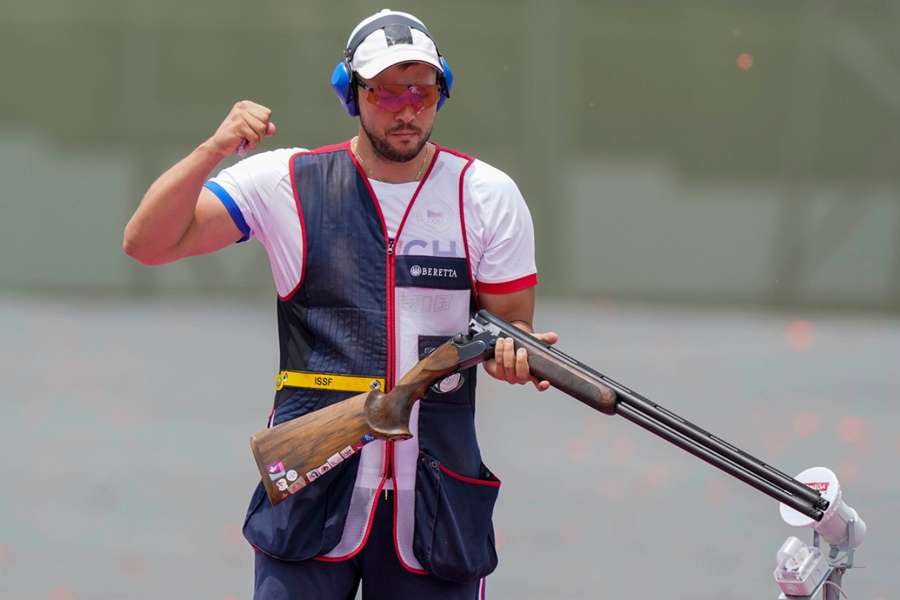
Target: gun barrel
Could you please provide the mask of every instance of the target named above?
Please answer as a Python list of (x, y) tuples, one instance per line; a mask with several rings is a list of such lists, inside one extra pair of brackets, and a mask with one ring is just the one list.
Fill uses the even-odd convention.
[(619, 408), (624, 404), (631, 406), (654, 420), (676, 431), (698, 444), (712, 451), (752, 473), (785, 489), (793, 495), (801, 498), (822, 510), (827, 509), (828, 503), (818, 491), (812, 489), (786, 474), (720, 438), (710, 433), (672, 412), (608, 378), (601, 375), (603, 381), (619, 394)]
[(815, 507), (812, 502), (794, 495), (772, 482), (718, 454), (713, 450), (680, 433), (659, 423), (629, 404), (618, 404), (617, 413), (628, 420), (653, 433), (769, 496), (807, 516), (818, 521), (822, 519), (823, 511)]
[(708, 432), (570, 356), (482, 310), (475, 316), (478, 322), (521, 344), (531, 353), (546, 354), (592, 381), (598, 386), (612, 390), (616, 395), (614, 412), (622, 416), (778, 500), (816, 520), (820, 520), (824, 511), (830, 505), (819, 493), (786, 474), (720, 438)]

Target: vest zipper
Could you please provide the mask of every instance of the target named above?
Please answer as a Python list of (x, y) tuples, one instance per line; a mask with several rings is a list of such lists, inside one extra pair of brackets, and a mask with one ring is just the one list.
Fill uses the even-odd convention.
[[(395, 349), (394, 330), (395, 326), (394, 303), (394, 294), (395, 280), (394, 249), (395, 239), (389, 237), (387, 247), (388, 288), (387, 292), (388, 348), (388, 361), (386, 377), (386, 392), (392, 389), (394, 385)], [(387, 440), (386, 463), (383, 469), (383, 476), (386, 481), (393, 479), (394, 441)], [(384, 489), (385, 500), (388, 498), (388, 490)]]

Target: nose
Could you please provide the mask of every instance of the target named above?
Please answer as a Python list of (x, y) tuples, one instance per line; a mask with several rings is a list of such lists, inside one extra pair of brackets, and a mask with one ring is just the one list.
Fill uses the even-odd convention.
[(406, 124), (412, 123), (418, 115), (418, 111), (416, 111), (412, 105), (408, 104), (395, 114), (395, 119), (402, 122)]

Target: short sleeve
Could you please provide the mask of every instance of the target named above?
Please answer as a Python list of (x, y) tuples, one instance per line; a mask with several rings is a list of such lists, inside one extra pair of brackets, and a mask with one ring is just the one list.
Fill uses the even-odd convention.
[(290, 177), (290, 160), (293, 155), (303, 150), (299, 148), (286, 148), (256, 154), (223, 170), (205, 183), (205, 187), (215, 194), (228, 211), (237, 228), (242, 232), (242, 241), (252, 237), (258, 240), (268, 254), (277, 291), (282, 296), (289, 294), (299, 280), (302, 261), (302, 232)]
[(264, 216), (267, 212), (266, 203), (271, 201), (281, 184), (289, 175), (288, 163), (290, 156), (301, 149), (286, 148), (256, 154), (220, 171), (218, 175), (206, 182), (205, 187), (216, 195), (228, 211), (232, 219), (243, 235), (242, 241), (260, 234), (265, 227)]
[[(466, 190), (469, 202), (466, 208), (467, 230), (478, 292), (502, 294), (515, 292), (537, 285), (534, 232), (531, 214), (515, 182), (503, 172), (480, 161), (474, 162), (467, 177)], [(474, 221), (470, 226), (468, 219)]]

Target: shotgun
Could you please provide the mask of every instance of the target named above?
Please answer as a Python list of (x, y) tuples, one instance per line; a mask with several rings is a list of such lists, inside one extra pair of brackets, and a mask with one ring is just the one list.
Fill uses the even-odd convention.
[(487, 311), (481, 310), (471, 320), (468, 331), (452, 337), (420, 361), (389, 391), (374, 389), (262, 431), (251, 437), (251, 448), (269, 499), (274, 504), (278, 504), (357, 452), (367, 443), (376, 439), (401, 440), (410, 438), (409, 419), (414, 402), (424, 397), (430, 387), (440, 392), (453, 380), (449, 376), (493, 357), (496, 339), (512, 338), (516, 348), (526, 348), (531, 374), (566, 394), (607, 415), (619, 415), (748, 484), (773, 498), (818, 521), (829, 504), (820, 493), (684, 419)]

